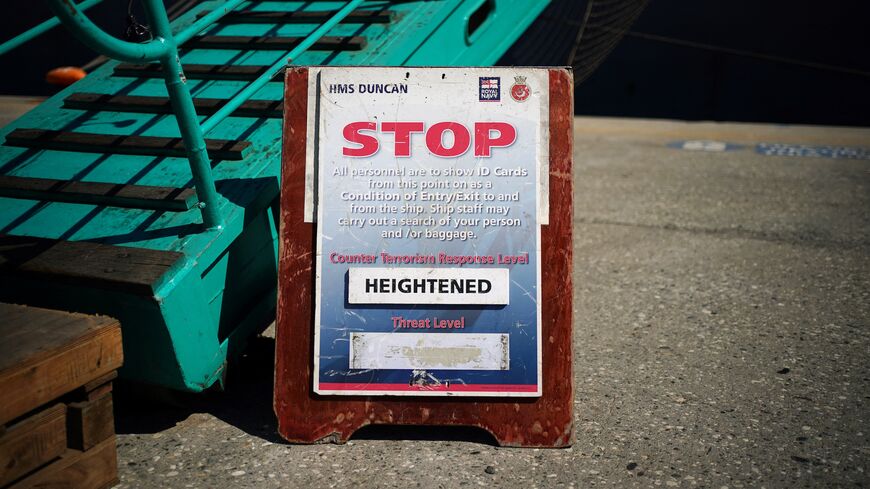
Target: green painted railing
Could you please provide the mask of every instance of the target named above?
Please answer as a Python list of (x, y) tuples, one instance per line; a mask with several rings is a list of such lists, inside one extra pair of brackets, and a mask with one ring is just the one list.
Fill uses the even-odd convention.
[(92, 49), (106, 56), (128, 62), (160, 61), (171, 105), (176, 118), (189, 162), (204, 226), (209, 229), (222, 228), (223, 220), (219, 211), (217, 194), (202, 130), (199, 125), (192, 99), (184, 77), (177, 46), (171, 31), (167, 13), (161, 0), (143, 0), (143, 4), (154, 38), (146, 43), (134, 43), (120, 40), (106, 33), (92, 22), (71, 2), (64, 0), (47, 0), (50, 9), (76, 37)]
[(282, 69), (314, 44), (365, 0), (352, 0), (272, 65), (261, 75), (228, 100), (217, 112), (200, 124), (186, 82), (177, 47), (207, 28), (246, 0), (229, 0), (173, 36), (165, 8), (161, 0), (141, 0), (154, 37), (144, 44), (123, 41), (108, 34), (86, 17), (83, 11), (102, 0), (86, 0), (78, 5), (67, 0), (46, 0), (56, 18), (45, 22), (0, 46), (0, 55), (43, 33), (60, 23), (93, 50), (108, 57), (127, 62), (160, 62), (170, 101), (185, 147), (204, 225), (208, 229), (220, 229), (225, 221), (220, 212), (217, 193), (203, 135), (210, 131), (262, 88)]

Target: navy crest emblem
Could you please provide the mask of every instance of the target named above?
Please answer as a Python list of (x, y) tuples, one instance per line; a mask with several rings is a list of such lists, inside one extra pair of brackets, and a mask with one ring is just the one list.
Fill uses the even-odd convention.
[(528, 99), (531, 94), (531, 90), (528, 84), (526, 84), (526, 76), (515, 76), (515, 83), (511, 86), (510, 91), (511, 96), (515, 101), (519, 102), (523, 102)]
[(500, 77), (479, 77), (479, 101), (484, 102), (496, 102), (500, 101)]

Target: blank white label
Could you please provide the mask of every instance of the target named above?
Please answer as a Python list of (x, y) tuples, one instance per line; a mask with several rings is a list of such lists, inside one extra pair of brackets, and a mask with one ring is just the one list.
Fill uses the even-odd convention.
[(350, 334), (350, 369), (424, 369), (447, 370), (509, 370), (509, 334), (431, 333), (363, 333), (355, 332)]

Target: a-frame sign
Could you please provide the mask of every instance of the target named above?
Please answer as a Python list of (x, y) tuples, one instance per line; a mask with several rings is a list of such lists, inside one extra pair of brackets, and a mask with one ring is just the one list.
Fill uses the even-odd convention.
[(568, 70), (539, 68), (399, 68), (291, 67), (286, 74), (282, 176), (275, 393), (275, 408), (281, 435), (292, 442), (345, 441), (360, 427), (372, 423), (476, 426), (489, 430), (500, 444), (515, 446), (568, 446), (572, 438), (572, 176), (572, 79)]

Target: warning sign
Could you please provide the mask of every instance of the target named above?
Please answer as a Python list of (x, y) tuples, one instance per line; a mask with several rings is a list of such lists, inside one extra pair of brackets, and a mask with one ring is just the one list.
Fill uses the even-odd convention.
[[(548, 222), (548, 69), (485, 68), (312, 68), (309, 75), (308, 128), (307, 171), (306, 213), (316, 224), (316, 263), (313, 388), (318, 395), (541, 396), (541, 226)], [(501, 96), (502, 85), (510, 87), (510, 97)]]

